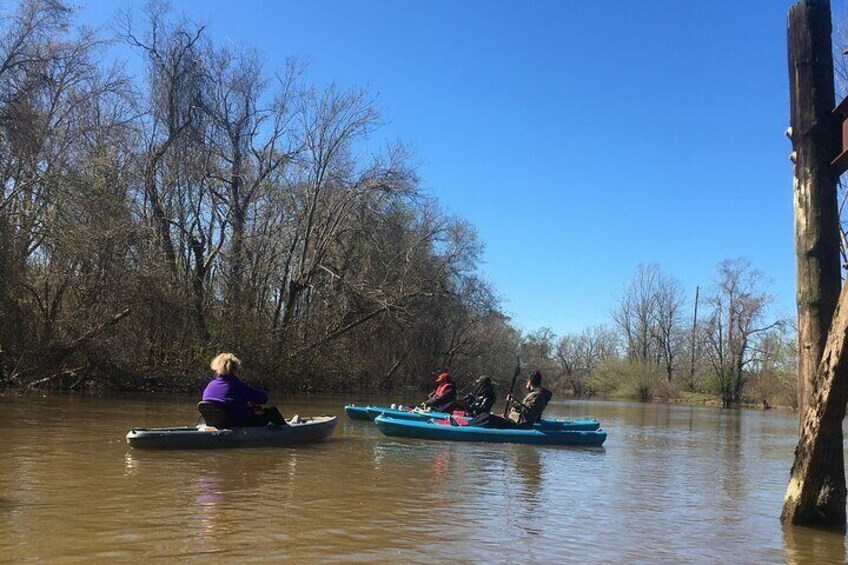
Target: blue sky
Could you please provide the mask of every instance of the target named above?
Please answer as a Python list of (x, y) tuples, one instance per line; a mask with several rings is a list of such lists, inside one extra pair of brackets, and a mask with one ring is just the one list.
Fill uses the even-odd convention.
[[(208, 24), (213, 39), (258, 48), (270, 69), (280, 68), (287, 56), (309, 61), (308, 79), (320, 84), (334, 81), (342, 87), (366, 87), (375, 93), (386, 123), (376, 141), (401, 139), (414, 149), (424, 187), (449, 211), (472, 222), (486, 246), (484, 273), (493, 283), (516, 324), (527, 332), (546, 325), (558, 333), (576, 332), (589, 325), (607, 323), (616, 299), (640, 263), (655, 263), (681, 281), (691, 298), (697, 285), (708, 287), (722, 258), (746, 257), (769, 277), (775, 315), (794, 316), (794, 267), (790, 146), (783, 133), (789, 122), (785, 24), (790, 0), (632, 1), (273, 1), (173, 1), (174, 11)], [(83, 21), (105, 27), (122, 4), (104, 0), (82, 2)]]

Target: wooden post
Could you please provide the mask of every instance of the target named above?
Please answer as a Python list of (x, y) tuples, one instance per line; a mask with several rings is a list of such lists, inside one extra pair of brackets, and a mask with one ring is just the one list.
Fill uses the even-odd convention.
[[(839, 130), (831, 114), (835, 105), (831, 38), (832, 26), (829, 0), (801, 0), (790, 8), (788, 20), (788, 44), (790, 83), (790, 137), (793, 143), (795, 231), (799, 356), (799, 380), (800, 438), (781, 517), (782, 521), (797, 524), (845, 529), (845, 485), (841, 423), (845, 408), (845, 364), (843, 360), (845, 336), (835, 335), (837, 322), (848, 324), (848, 296), (840, 297), (839, 224), (836, 189), (837, 175), (830, 163), (839, 152)], [(841, 315), (847, 320), (833, 320), (837, 299), (841, 304)], [(827, 343), (829, 358), (823, 360), (823, 352)], [(832, 319), (835, 324), (828, 339)]]
[(790, 124), (795, 163), (794, 175), (795, 236), (799, 356), (799, 407), (802, 421), (810, 399), (813, 376), (820, 360), (841, 286), (839, 258), (839, 224), (836, 186), (837, 177), (829, 163), (839, 152), (839, 131), (830, 115), (835, 105), (831, 43), (831, 20), (829, 0), (802, 0), (790, 8), (788, 29), (790, 88)]
[(845, 531), (846, 523), (846, 491), (844, 467), (842, 421), (845, 415), (848, 388), (845, 377), (848, 367), (848, 284), (842, 291), (814, 386), (811, 405), (802, 424), (801, 436), (795, 451), (795, 458), (781, 516), (782, 522), (805, 526), (829, 528)]
[(689, 383), (689, 387), (691, 391), (695, 392), (695, 366), (697, 342), (697, 324), (699, 295), (699, 286), (696, 286), (696, 292), (694, 306), (694, 310), (691, 345), (691, 359)]

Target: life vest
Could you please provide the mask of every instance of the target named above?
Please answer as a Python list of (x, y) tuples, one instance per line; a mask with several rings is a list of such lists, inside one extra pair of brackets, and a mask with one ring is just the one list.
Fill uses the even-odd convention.
[(448, 389), (454, 387), (454, 384), (450, 381), (446, 381), (436, 388), (434, 392), (431, 394), (431, 398), (437, 398), (444, 394)]

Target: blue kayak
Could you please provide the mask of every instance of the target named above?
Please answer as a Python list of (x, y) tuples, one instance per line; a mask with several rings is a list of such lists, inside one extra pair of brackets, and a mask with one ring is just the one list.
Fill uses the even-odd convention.
[(371, 420), (374, 418), (370, 416), (367, 410), (368, 407), (364, 407), (358, 406), (351, 404), (344, 407), (346, 415), (351, 419), (356, 420)]
[[(416, 409), (402, 409), (369, 405), (364, 407), (349, 405), (344, 408), (350, 419), (368, 419), (373, 420), (380, 415), (385, 415), (392, 418), (400, 419), (426, 421), (430, 419), (447, 419), (451, 414), (438, 412), (427, 412)], [(592, 431), (600, 428), (600, 424), (596, 418), (579, 418), (571, 420), (559, 420), (543, 419), (533, 427), (539, 429), (554, 429), (580, 431)]]
[(574, 446), (601, 446), (607, 438), (607, 432), (601, 429), (589, 431), (554, 429), (496, 429), (468, 426), (456, 426), (435, 423), (431, 420), (423, 421), (394, 418), (381, 415), (374, 420), (381, 432), (387, 436), (437, 440), (540, 444)]
[(405, 419), (409, 419), (424, 420), (432, 418), (441, 419), (447, 418), (451, 414), (440, 412), (426, 412), (415, 409), (407, 409), (409, 410), (377, 406), (368, 406), (366, 409), (372, 421), (379, 415), (384, 414), (390, 417)]
[[(410, 409), (406, 410), (395, 408), (376, 406), (372, 405), (358, 406), (351, 404), (344, 407), (346, 414), (350, 419), (359, 420), (373, 420), (378, 416), (385, 413), (393, 416), (400, 417), (418, 418), (417, 414), (423, 413)], [(438, 412), (428, 412), (426, 418), (447, 418), (450, 414)]]

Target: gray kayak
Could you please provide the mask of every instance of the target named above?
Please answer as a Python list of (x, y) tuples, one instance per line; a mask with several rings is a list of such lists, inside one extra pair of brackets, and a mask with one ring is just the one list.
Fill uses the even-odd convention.
[(286, 426), (268, 427), (237, 427), (226, 429), (219, 429), (204, 425), (192, 427), (154, 428), (134, 428), (125, 436), (129, 445), (138, 449), (208, 449), (242, 447), (258, 447), (300, 445), (324, 440), (333, 433), (338, 419), (334, 416), (317, 416), (292, 419)]

